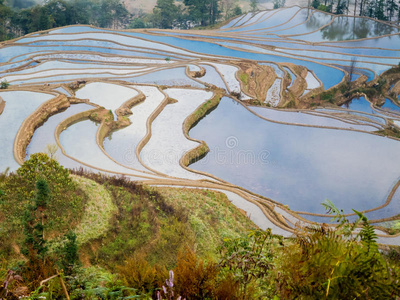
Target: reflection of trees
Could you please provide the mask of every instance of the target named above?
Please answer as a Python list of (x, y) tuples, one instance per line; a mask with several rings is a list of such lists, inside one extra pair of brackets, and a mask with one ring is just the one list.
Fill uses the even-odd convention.
[(372, 25), (374, 24), (371, 24), (370, 20), (363, 18), (359, 18), (355, 19), (353, 27), (353, 39), (359, 39), (368, 37), (368, 35), (371, 29), (372, 29), (371, 26)]
[(379, 35), (383, 35), (390, 34), (396, 32), (398, 32), (395, 27), (389, 26), (386, 24), (379, 22), (375, 22), (374, 34), (377, 36)]
[(312, 14), (308, 22), (305, 23), (306, 28), (312, 31), (322, 27), (323, 26), (327, 24), (327, 15), (325, 14), (315, 13), (313, 14)]
[(332, 24), (322, 29), (322, 37), (324, 40), (335, 41), (355, 39), (360, 39), (375, 36), (390, 34), (396, 31), (395, 27), (379, 22), (364, 18), (342, 17), (337, 17)]
[(345, 17), (337, 17), (332, 24), (326, 27), (321, 30), (323, 39), (332, 41), (337, 40), (342, 40), (346, 39), (345, 37), (351, 33), (352, 24), (351, 24), (354, 20), (353, 18)]

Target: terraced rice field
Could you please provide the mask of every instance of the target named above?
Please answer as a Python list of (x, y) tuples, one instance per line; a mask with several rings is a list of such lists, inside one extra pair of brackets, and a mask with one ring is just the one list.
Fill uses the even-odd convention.
[[(149, 30), (115, 31), (79, 25), (36, 33), (2, 44), (0, 51), (0, 80), (10, 82), (10, 88), (0, 92), (0, 170), (15, 170), (32, 153), (44, 151), (47, 144), (56, 144), (58, 148), (56, 155), (60, 163), (69, 168), (86, 168), (94, 171), (126, 176), (132, 179), (154, 185), (169, 185), (222, 190), (262, 228), (271, 227), (276, 234), (291, 235), (296, 222), (330, 222), (320, 205), (327, 197), (351, 216), (352, 208), (362, 211), (377, 225), (400, 214), (399, 168), (400, 164), (400, 142), (396, 139), (375, 135), (390, 123), (400, 125), (400, 108), (390, 99), (380, 108), (363, 98), (354, 101), (347, 107), (288, 109), (290, 101), (298, 102), (335, 87), (348, 79), (348, 71), (356, 57), (356, 63), (351, 80), (369, 81), (399, 63), (400, 53), (399, 27), (366, 18), (336, 16), (296, 6), (240, 16), (216, 30), (190, 31)], [(400, 244), (399, 236), (389, 236), (379, 230), (381, 243)]]

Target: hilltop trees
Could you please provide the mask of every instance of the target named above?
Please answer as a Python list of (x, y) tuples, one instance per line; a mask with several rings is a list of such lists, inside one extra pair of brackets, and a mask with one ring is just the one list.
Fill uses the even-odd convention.
[(118, 28), (125, 27), (129, 22), (130, 15), (124, 4), (121, 0), (46, 0), (43, 5), (37, 5), (30, 7), (32, 3), (16, 0), (11, 3), (14, 10), (5, 5), (5, 0), (0, 0), (0, 39), (3, 40), (32, 32), (69, 25), (80, 24), (89, 24), (101, 27), (110, 28)]
[[(189, 23), (205, 26), (215, 24), (220, 16), (220, 0), (184, 0), (182, 5), (177, 6), (173, 0), (158, 0), (152, 14), (135, 19), (131, 22), (132, 16), (125, 7), (125, 3), (121, 0), (47, 0), (41, 5), (31, 1), (9, 0), (7, 6), (5, 0), (0, 0), (0, 40), (4, 40), (20, 36), (29, 33), (64, 26), (78, 24), (87, 24), (105, 28), (109, 28), (116, 29), (129, 27), (134, 28), (152, 27), (165, 28), (172, 28), (174, 24), (182, 28), (186, 28)], [(235, 10), (229, 9), (229, 15), (241, 13), (240, 7), (236, 7)]]
[(5, 7), (4, 0), (0, 0), (0, 39), (3, 40), (8, 38), (7, 26), (11, 19), (12, 15), (12, 10), (6, 6)]
[(97, 15), (97, 22), (98, 26), (103, 27), (117, 29), (123, 25), (127, 24), (129, 14), (124, 4), (119, 0), (102, 0), (98, 10), (96, 11)]
[(219, 4), (219, 0), (184, 0), (184, 4), (188, 7), (189, 11), (189, 16), (192, 21), (200, 23), (202, 26), (215, 24), (216, 21), (220, 15)]
[(166, 29), (168, 28), (172, 28), (172, 24), (175, 19), (177, 18), (178, 14), (178, 7), (174, 4), (174, 0), (157, 0), (157, 2), (156, 6), (153, 10), (153, 14), (154, 24), (155, 25), (160, 28)]
[(273, 8), (275, 9), (279, 8), (284, 7), (285, 3), (285, 0), (274, 0), (274, 4)]
[(258, 0), (250, 0), (250, 5), (251, 9), (253, 12), (257, 10), (258, 4)]

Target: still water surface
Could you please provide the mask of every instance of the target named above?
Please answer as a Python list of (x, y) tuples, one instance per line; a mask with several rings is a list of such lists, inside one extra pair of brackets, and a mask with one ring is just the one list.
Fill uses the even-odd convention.
[(314, 128), (277, 124), (266, 121), (254, 115), (241, 105), (225, 97), (216, 109), (190, 131), (190, 137), (205, 140), (211, 151), (205, 158), (191, 165), (192, 169), (208, 172), (230, 182), (288, 205), (292, 210), (325, 213), (320, 203), (329, 198), (338, 207), (349, 213), (352, 209), (363, 210), (373, 208), (384, 203), (392, 187), (400, 177), (399, 167), (400, 163), (400, 143), (392, 139), (364, 133), (340, 130)]

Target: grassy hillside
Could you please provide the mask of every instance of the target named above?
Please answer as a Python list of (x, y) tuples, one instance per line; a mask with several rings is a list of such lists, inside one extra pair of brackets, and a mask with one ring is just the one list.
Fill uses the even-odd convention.
[(187, 299), (243, 300), (250, 299), (394, 299), (400, 295), (400, 252), (393, 248), (384, 255), (378, 251), (374, 229), (360, 213), (359, 221), (362, 225), (361, 232), (353, 237), (354, 224), (348, 222), (335, 207), (326, 205), (336, 216), (340, 224), (334, 230), (324, 226), (309, 228), (299, 228), (295, 237), (286, 240), (267, 231), (258, 230), (246, 216), (232, 205), (224, 194), (208, 190), (142, 186), (125, 179), (78, 171), (73, 174), (43, 154), (35, 154), (14, 174), (1, 174), (0, 179), (0, 299), (65, 299), (66, 295), (73, 299), (177, 299), (180, 294)]
[(55, 161), (42, 154), (35, 154), (14, 174), (3, 175), (0, 181), (0, 258), (4, 258), (5, 262), (0, 273), (2, 279), (7, 268), (16, 267), (27, 259), (20, 253), (26, 243), (26, 212), (35, 207), (35, 180), (46, 178), (51, 192), (49, 202), (43, 212), (42, 222), (44, 239), (48, 249), (48, 254), (55, 265), (64, 259), (63, 249), (68, 242), (67, 233), (72, 232), (76, 237), (80, 265), (94, 277), (118, 272), (118, 268), (130, 259), (140, 257), (151, 265), (162, 265), (163, 270), (170, 269), (176, 265), (178, 253), (189, 249), (196, 252), (197, 256), (206, 259), (216, 259), (218, 247), (222, 245), (224, 238), (238, 238), (257, 228), (244, 214), (231, 204), (225, 195), (218, 192), (194, 189), (170, 188), (158, 188), (139, 185), (122, 178), (110, 177), (79, 171), (72, 175)]
[[(81, 251), (82, 259), (86, 265), (102, 265), (113, 271), (116, 265), (122, 264), (126, 258), (136, 253), (146, 254), (146, 259), (152, 264), (162, 261), (167, 268), (171, 268), (175, 265), (178, 252), (188, 247), (204, 258), (216, 256), (216, 248), (221, 245), (223, 238), (236, 238), (242, 236), (248, 231), (256, 228), (254, 224), (234, 206), (228, 200), (225, 195), (217, 192), (194, 189), (164, 188), (156, 188), (138, 185), (121, 178), (110, 178), (93, 174), (80, 173), (83, 177), (76, 177), (80, 185), (92, 185), (91, 190), (85, 189), (89, 193), (89, 198), (98, 197), (100, 187), (104, 188), (103, 197), (110, 199), (104, 207), (109, 213), (105, 214), (105, 209), (100, 210), (87, 205), (83, 219), (87, 217), (93, 220), (103, 220), (103, 224), (90, 229), (77, 231), (77, 240), (81, 242)], [(97, 217), (93, 211), (98, 211)]]

